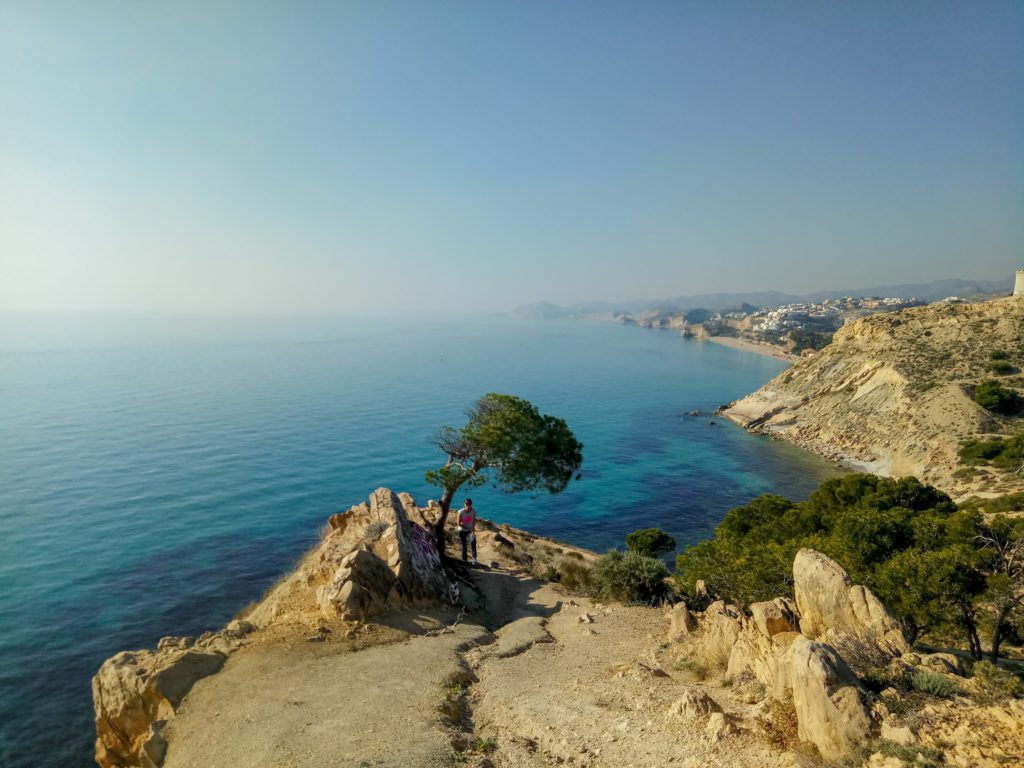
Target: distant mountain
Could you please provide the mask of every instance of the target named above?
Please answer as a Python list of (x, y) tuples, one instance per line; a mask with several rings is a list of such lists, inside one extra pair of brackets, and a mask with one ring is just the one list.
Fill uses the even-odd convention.
[(741, 293), (717, 293), (683, 296), (660, 300), (634, 300), (615, 303), (596, 301), (563, 306), (547, 302), (539, 302), (521, 306), (511, 312), (514, 316), (547, 319), (565, 318), (575, 315), (588, 315), (618, 313), (634, 313), (651, 311), (676, 312), (699, 308), (718, 310), (737, 308), (744, 303), (760, 308), (846, 296), (880, 296), (909, 298), (913, 297), (930, 302), (953, 296), (969, 298), (984, 294), (1011, 293), (1014, 282), (1013, 277), (1004, 280), (990, 281), (976, 281), (961, 279), (950, 279), (921, 284), (905, 284), (856, 289), (821, 291), (799, 295), (776, 291)]

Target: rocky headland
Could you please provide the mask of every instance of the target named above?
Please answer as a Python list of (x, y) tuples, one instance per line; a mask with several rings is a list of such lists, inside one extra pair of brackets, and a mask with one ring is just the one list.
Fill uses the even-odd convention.
[[(194, 638), (164, 638), (155, 650), (118, 653), (104, 664), (93, 681), (99, 765), (153, 768), (291, 766), (298, 768), (473, 765), (481, 768), (565, 765), (588, 767), (734, 766), (755, 768), (832, 765), (841, 760), (887, 768), (903, 765), (906, 755), (938, 757), (950, 765), (981, 768), (1024, 762), (1024, 702), (1004, 697), (979, 706), (976, 681), (962, 677), (959, 658), (949, 654), (920, 655), (911, 651), (897, 622), (869, 589), (855, 585), (835, 562), (813, 550), (800, 550), (792, 567), (795, 601), (781, 598), (740, 608), (700, 593), (688, 603), (658, 607), (605, 603), (574, 593), (575, 578), (595, 561), (592, 553), (481, 520), (478, 533), (481, 567), (441, 561), (428, 530), (438, 508), (417, 506), (411, 497), (380, 488), (365, 502), (329, 519), (322, 542), (261, 600), (221, 631)], [(932, 698), (878, 683), (879, 674), (895, 680), (925, 673), (957, 694)]]
[[(986, 379), (998, 379), (1001, 384), (1020, 390), (1024, 384), (1019, 358), (1024, 350), (1024, 298), (1012, 297), (970, 304), (940, 303), (868, 317), (837, 330), (833, 342), (813, 357), (803, 360), (752, 394), (724, 408), (722, 414), (747, 429), (786, 439), (821, 455), (876, 474), (895, 477), (912, 475), (961, 499), (972, 495), (989, 496), (1024, 490), (1024, 475), (984, 467), (966, 471), (957, 454), (965, 441), (1018, 434), (1024, 429), (1024, 418), (995, 414), (972, 400), (972, 389)], [(1004, 354), (1014, 363), (999, 375), (992, 373), (993, 353)]]

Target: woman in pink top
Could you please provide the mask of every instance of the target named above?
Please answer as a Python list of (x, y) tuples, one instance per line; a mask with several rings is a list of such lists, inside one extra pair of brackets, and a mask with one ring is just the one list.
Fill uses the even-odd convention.
[(476, 511), (472, 506), (472, 500), (466, 497), (463, 508), (459, 512), (459, 534), (463, 561), (467, 561), (467, 542), (471, 542), (472, 556), (471, 564), (477, 565), (477, 544), (475, 535)]

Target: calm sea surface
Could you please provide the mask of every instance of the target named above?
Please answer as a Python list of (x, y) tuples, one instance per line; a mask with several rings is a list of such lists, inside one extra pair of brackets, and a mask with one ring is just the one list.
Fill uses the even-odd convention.
[(443, 460), (429, 439), (438, 425), (461, 425), (463, 411), (484, 392), (506, 392), (529, 398), (543, 411), (565, 418), (584, 445), (584, 476), (560, 496), (508, 496), (487, 488), (472, 491), (481, 515), (600, 551), (620, 544), (627, 532), (660, 525), (685, 545), (709, 536), (725, 511), (765, 491), (801, 499), (836, 469), (785, 444), (754, 437), (714, 417), (684, 415), (695, 408), (705, 413), (758, 387), (786, 366), (775, 359), (681, 338), (674, 333), (588, 322), (466, 318), (441, 321), (295, 320), (209, 321), (157, 319), (1, 316), (0, 321), (0, 765), (10, 768), (68, 768), (91, 765), (93, 732), (90, 678), (104, 659), (120, 650), (154, 646), (160, 636), (214, 630), (265, 589), (313, 543), (326, 517), (364, 499), (379, 485), (410, 492), (422, 503), (435, 493), (424, 482), (424, 470)]

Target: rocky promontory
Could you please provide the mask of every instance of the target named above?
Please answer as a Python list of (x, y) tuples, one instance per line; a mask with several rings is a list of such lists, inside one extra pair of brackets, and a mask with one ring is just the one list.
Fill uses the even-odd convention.
[[(747, 429), (786, 439), (821, 455), (881, 475), (896, 477), (912, 475), (958, 497), (1001, 494), (1024, 489), (1024, 476), (984, 468), (965, 473), (957, 453), (965, 441), (1020, 433), (1024, 426), (1024, 418), (989, 412), (971, 398), (976, 385), (991, 378), (1010, 388), (1024, 388), (1024, 298), (1012, 297), (971, 304), (939, 303), (865, 318), (842, 327), (832, 342), (812, 358), (801, 361), (752, 394), (724, 408), (722, 414)], [(993, 374), (993, 355), (1006, 362)]]
[[(956, 655), (913, 653), (894, 617), (870, 590), (852, 583), (842, 567), (815, 550), (800, 550), (792, 569), (794, 597), (736, 607), (699, 591), (689, 602), (654, 606), (600, 602), (583, 582), (596, 557), (590, 552), (482, 520), (478, 524), (479, 566), (441, 559), (428, 532), (437, 506), (418, 507), (410, 496), (379, 488), (367, 502), (329, 519), (322, 542), (261, 600), (221, 631), (196, 638), (165, 638), (155, 650), (119, 653), (104, 664), (93, 681), (100, 766), (354, 768), (367, 765), (412, 768), (470, 765), (476, 768), (730, 766), (741, 768), (797, 768), (831, 761), (894, 768), (919, 755), (964, 768), (990, 768), (1024, 761), (1024, 704), (1012, 697), (991, 695), (977, 679), (966, 679)], [(925, 695), (906, 682), (920, 677), (948, 693)]]

